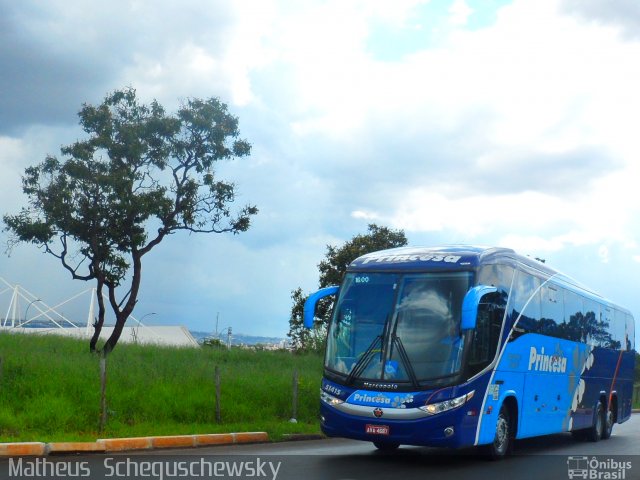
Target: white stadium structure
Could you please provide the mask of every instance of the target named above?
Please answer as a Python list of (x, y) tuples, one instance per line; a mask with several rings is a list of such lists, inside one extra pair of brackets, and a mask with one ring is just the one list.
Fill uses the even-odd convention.
[[(5, 331), (16, 333), (35, 334), (53, 334), (88, 339), (93, 335), (93, 323), (97, 310), (96, 293), (94, 288), (88, 289), (64, 301), (52, 306), (19, 285), (13, 285), (0, 276), (0, 332)], [(182, 326), (149, 326), (142, 323), (143, 318), (150, 314), (146, 314), (140, 319), (130, 316), (120, 338), (120, 342), (188, 347), (195, 347), (199, 345), (186, 327)], [(70, 302), (85, 301), (88, 308), (87, 312), (86, 323), (81, 325), (68, 319), (64, 314), (60, 313), (62, 307)], [(113, 326), (105, 325), (101, 332), (101, 339), (106, 340), (113, 330)]]

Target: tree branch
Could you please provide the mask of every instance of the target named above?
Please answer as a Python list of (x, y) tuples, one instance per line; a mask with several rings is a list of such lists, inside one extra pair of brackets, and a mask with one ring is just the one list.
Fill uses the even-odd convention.
[(71, 273), (72, 279), (74, 279), (86, 281), (94, 279), (95, 275), (91, 273), (87, 275), (81, 275), (77, 274), (77, 270), (81, 267), (82, 262), (75, 267), (75, 268), (67, 263), (66, 256), (67, 258), (68, 250), (66, 238), (66, 234), (62, 234), (60, 238), (62, 245), (62, 252), (59, 254), (57, 254), (50, 248), (48, 243), (44, 243), (45, 251), (60, 260), (64, 268)]

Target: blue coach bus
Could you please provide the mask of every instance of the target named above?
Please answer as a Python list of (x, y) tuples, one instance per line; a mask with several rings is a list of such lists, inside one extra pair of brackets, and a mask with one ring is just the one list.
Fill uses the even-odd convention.
[(328, 287), (311, 295), (305, 304), (304, 325), (311, 328), (318, 299), (337, 294), (328, 331), (321, 394), (321, 428), (326, 435), (370, 441), (379, 449), (390, 450), (403, 444), (446, 447), (483, 446), (494, 459), (508, 454), (515, 439), (569, 431), (576, 437), (595, 441), (609, 438), (614, 424), (626, 421), (631, 416), (634, 367), (634, 320), (630, 313), (542, 263), (520, 255), (509, 249), (468, 246), (448, 246), (431, 248), (399, 248), (363, 255), (350, 264), (340, 287)]

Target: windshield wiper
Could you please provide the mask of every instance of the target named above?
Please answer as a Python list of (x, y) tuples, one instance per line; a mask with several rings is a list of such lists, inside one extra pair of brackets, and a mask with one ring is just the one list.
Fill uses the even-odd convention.
[(368, 364), (376, 347), (378, 343), (382, 344), (382, 335), (379, 335), (374, 338), (372, 342), (364, 353), (358, 361), (357, 361), (349, 374), (346, 379), (346, 384), (351, 385), (357, 376), (358, 377), (362, 373)]
[(415, 372), (410, 361), (407, 353), (400, 338), (394, 332), (392, 335), (392, 341), (396, 346), (402, 362), (403, 363), (412, 383), (415, 388), (418, 388), (419, 386)]

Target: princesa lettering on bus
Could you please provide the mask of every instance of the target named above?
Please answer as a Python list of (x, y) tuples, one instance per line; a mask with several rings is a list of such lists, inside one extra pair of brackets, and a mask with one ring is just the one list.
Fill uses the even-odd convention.
[(530, 349), (530, 355), (529, 359), (528, 370), (531, 370), (545, 372), (553, 372), (566, 373), (567, 363), (567, 359), (561, 352), (557, 352), (552, 355), (546, 355), (544, 347), (542, 347), (539, 354), (537, 350), (533, 345)]

